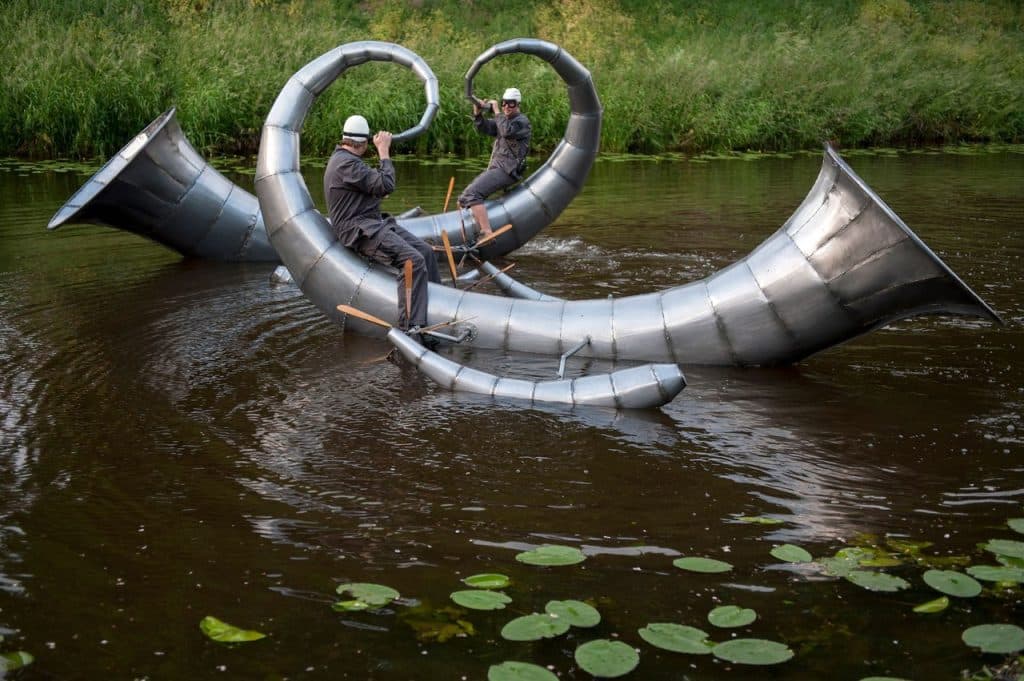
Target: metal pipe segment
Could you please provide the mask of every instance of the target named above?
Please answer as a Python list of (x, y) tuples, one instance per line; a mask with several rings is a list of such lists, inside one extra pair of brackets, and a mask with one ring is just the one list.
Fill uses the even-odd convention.
[(630, 409), (655, 408), (668, 403), (686, 387), (686, 379), (676, 364), (648, 364), (612, 372), (561, 380), (537, 381), (500, 377), (455, 363), (427, 349), (398, 329), (392, 328), (387, 333), (387, 338), (407, 360), (433, 381), (450, 390), (535, 402), (545, 402)]
[[(190, 257), (230, 261), (280, 261), (267, 236), (265, 224), (256, 197), (230, 182), (200, 156), (182, 133), (173, 107), (152, 122), (81, 187), (49, 221), (48, 230), (70, 223), (98, 223), (143, 235)], [(545, 163), (511, 192), (485, 203), (492, 225), (512, 224), (514, 228), (481, 249), (484, 258), (494, 258), (513, 251), (553, 221), (581, 190), (598, 150), (602, 110), (588, 71), (556, 45), (537, 40), (515, 40), (494, 46), (478, 58), (466, 76), (467, 91), (471, 93), (474, 76), (485, 63), (500, 55), (520, 52), (535, 55), (549, 62), (567, 84), (571, 113), (564, 138)], [(343, 64), (334, 64), (343, 70), (368, 61), (389, 61), (411, 68), (424, 83), (427, 105), (419, 124), (393, 138), (398, 143), (424, 133), (440, 109), (437, 79), (423, 60), (401, 46), (371, 40), (337, 47), (347, 53)], [(398, 222), (418, 237), (437, 243), (445, 231), (453, 244), (464, 244), (463, 227), (469, 211), (456, 210), (435, 216), (409, 211), (398, 216)], [(324, 70), (321, 81), (295, 85), (294, 97), (314, 99), (337, 75)], [(333, 51), (318, 58), (334, 63)]]
[[(897, 319), (918, 314), (945, 312), (982, 316), (998, 321), (998, 316), (946, 266), (830, 148), (826, 147), (821, 172), (809, 195), (786, 224), (747, 257), (703, 280), (659, 292), (623, 298), (555, 302), (503, 298), (430, 284), (428, 324), (458, 320), (476, 325), (475, 345), (559, 356), (589, 336), (592, 341), (579, 354), (606, 358), (723, 365), (774, 365), (791, 363)], [(329, 316), (361, 333), (381, 334), (376, 327), (338, 312), (335, 306), (344, 303), (394, 322), (398, 313), (392, 272), (369, 263), (338, 244), (302, 182), (297, 152), (299, 130), (313, 98), (297, 95), (293, 81), (306, 82), (326, 70), (336, 75), (343, 71), (345, 46), (332, 53), (339, 63), (322, 58), (301, 69), (279, 95), (263, 132), (255, 187), (272, 243), (304, 293)]]

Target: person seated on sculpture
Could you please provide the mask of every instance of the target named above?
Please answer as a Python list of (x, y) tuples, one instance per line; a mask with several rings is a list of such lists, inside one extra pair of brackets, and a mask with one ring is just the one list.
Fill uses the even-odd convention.
[[(521, 93), (517, 88), (507, 88), (503, 95), (499, 107), (498, 102), (483, 100), (484, 108), (474, 101), (474, 126), (480, 133), (496, 137), (487, 169), (481, 173), (466, 187), (458, 198), (458, 204), (463, 208), (469, 208), (483, 236), (491, 234), (492, 230), (484, 203), (488, 196), (519, 181), (523, 177), (532, 131), (528, 117), (520, 111)], [(493, 113), (493, 118), (484, 117), (485, 107)]]
[[(404, 330), (427, 326), (428, 282), (440, 283), (440, 277), (435, 255), (431, 246), (399, 225), (393, 216), (380, 210), (381, 201), (394, 190), (396, 183), (395, 168), (390, 158), (391, 132), (379, 131), (372, 138), (378, 153), (379, 168), (372, 168), (362, 159), (368, 149), (370, 136), (368, 123), (362, 115), (351, 115), (344, 123), (341, 142), (331, 155), (324, 174), (324, 192), (333, 229), (341, 244), (376, 262), (399, 269), (397, 281), (399, 327)], [(405, 307), (404, 264), (410, 260), (414, 264), (410, 313), (407, 318)], [(436, 345), (436, 340), (422, 335), (419, 341), (429, 346)]]

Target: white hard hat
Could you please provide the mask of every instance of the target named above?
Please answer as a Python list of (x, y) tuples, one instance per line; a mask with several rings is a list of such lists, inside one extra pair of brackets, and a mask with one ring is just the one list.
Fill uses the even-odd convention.
[(369, 139), (369, 127), (365, 118), (360, 115), (352, 115), (346, 119), (343, 129), (343, 137), (357, 139)]
[(516, 88), (507, 88), (502, 96), (502, 100), (513, 100), (517, 102), (521, 102), (522, 98), (520, 91)]

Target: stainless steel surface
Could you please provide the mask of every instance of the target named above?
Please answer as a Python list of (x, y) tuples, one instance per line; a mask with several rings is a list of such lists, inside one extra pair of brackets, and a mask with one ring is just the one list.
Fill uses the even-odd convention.
[[(98, 223), (142, 234), (190, 257), (244, 261), (278, 261), (278, 257), (269, 244), (263, 219), (254, 195), (234, 185), (208, 165), (185, 138), (171, 109), (153, 122), (80, 189), (50, 220), (50, 230), (68, 223)], [(481, 249), (484, 258), (494, 258), (516, 249), (552, 222), (581, 190), (598, 150), (602, 110), (588, 71), (560, 48), (544, 41), (525, 39), (505, 42), (491, 48), (475, 61), (466, 78), (467, 89), (481, 67), (496, 56), (518, 52), (535, 55), (549, 63), (567, 84), (571, 111), (564, 139), (541, 167), (511, 192), (486, 203), (492, 225), (513, 224), (513, 229)], [(345, 45), (318, 57), (305, 67), (308, 77), (288, 82), (278, 99), (282, 108), (272, 108), (264, 124), (274, 126), (298, 104), (307, 110), (314, 98), (346, 69), (370, 61), (390, 61), (410, 68), (425, 84), (427, 106), (418, 125), (394, 136), (398, 144), (425, 132), (439, 109), (438, 82), (428, 65), (412, 52), (392, 43), (366, 41)], [(398, 223), (421, 238), (438, 243), (444, 231), (454, 245), (465, 244), (463, 225), (471, 239), (474, 227), (470, 212), (457, 210), (429, 216), (416, 208), (399, 215)], [(280, 134), (262, 138), (261, 145), (275, 145), (273, 156), (299, 157), (299, 135)], [(178, 172), (168, 179), (168, 168), (179, 168)]]
[[(943, 312), (981, 316), (999, 322), (998, 316), (932, 253), (828, 145), (818, 178), (808, 196), (787, 223), (743, 259), (705, 279), (654, 294), (622, 298), (558, 302), (509, 299), (430, 285), (429, 323), (471, 319), (478, 332), (473, 345), (558, 355), (590, 336), (591, 342), (580, 354), (608, 358), (699, 364), (772, 365), (791, 363), (895, 320), (918, 314)], [(274, 104), (275, 124), (264, 126), (256, 188), (272, 242), (305, 294), (325, 313), (344, 324), (345, 320), (335, 307), (344, 302), (394, 322), (397, 307), (391, 273), (367, 263), (331, 239), (328, 223), (312, 206), (299, 173), (297, 157), (275, 152), (290, 147), (274, 140), (296, 135), (312, 101), (293, 97), (287, 85)], [(521, 192), (504, 204), (528, 203)], [(477, 61), (483, 63), (498, 53), (494, 47)], [(523, 50), (522, 41), (513, 41), (505, 50)], [(309, 65), (292, 78), (302, 78)]]
[(405, 358), (436, 383), (451, 390), (537, 402), (547, 402), (626, 409), (656, 408), (669, 402), (685, 388), (686, 381), (680, 368), (674, 364), (649, 364), (608, 373), (603, 373), (571, 379), (543, 381), (503, 378), (456, 363), (428, 350), (400, 330), (393, 328), (387, 332), (387, 338)]

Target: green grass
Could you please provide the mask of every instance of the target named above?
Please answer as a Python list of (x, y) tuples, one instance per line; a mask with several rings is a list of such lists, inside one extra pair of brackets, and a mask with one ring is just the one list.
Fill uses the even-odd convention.
[[(397, 42), (422, 55), (440, 79), (442, 108), (428, 134), (416, 142), (416, 153), (483, 154), (489, 142), (472, 131), (463, 77), (475, 58), (492, 44), (514, 37), (533, 36), (561, 44), (590, 70), (605, 108), (601, 149), (611, 152), (653, 153), (740, 150), (781, 151), (814, 148), (827, 138), (845, 147), (1024, 141), (1024, 9), (1016, 1), (802, 0), (581, 0), (506, 2), (495, 0), (374, 0), (340, 3), (294, 0), (7, 0), (0, 4), (0, 30), (9, 45), (0, 58), (0, 155), (108, 157), (162, 111), (174, 105), (189, 140), (204, 153), (255, 153), (263, 120), (283, 84), (300, 66), (341, 43), (369, 39)], [(319, 98), (303, 129), (304, 154), (330, 149), (347, 114), (362, 112), (375, 128), (404, 129), (418, 122), (423, 106), (423, 85), (408, 71), (373, 62), (350, 70)], [(475, 79), (477, 93), (494, 97), (512, 83), (524, 92), (524, 109), (534, 124), (536, 152), (548, 152), (562, 138), (568, 109), (564, 85), (542, 60), (515, 54), (489, 63)]]

